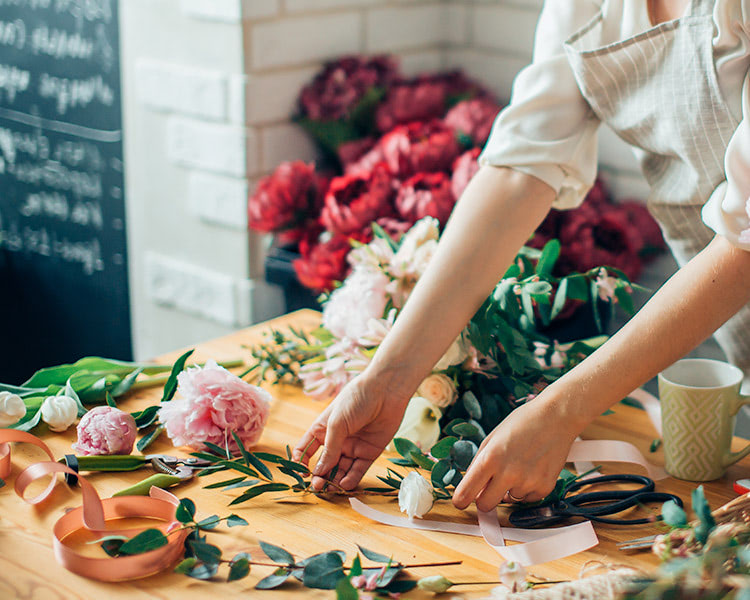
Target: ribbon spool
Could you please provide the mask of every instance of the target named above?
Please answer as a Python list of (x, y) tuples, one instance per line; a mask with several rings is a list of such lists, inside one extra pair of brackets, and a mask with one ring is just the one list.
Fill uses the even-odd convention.
[[(185, 539), (190, 532), (186, 530), (173, 531), (182, 527), (174, 515), (180, 500), (170, 493), (158, 488), (152, 488), (149, 497), (120, 497), (101, 500), (94, 487), (82, 477), (78, 476), (82, 492), (82, 506), (67, 513), (56, 522), (53, 529), (53, 551), (58, 562), (67, 569), (79, 575), (100, 581), (113, 582), (147, 577), (169, 568), (182, 555)], [(132, 537), (142, 532), (145, 528), (121, 529), (107, 529), (106, 521), (124, 518), (142, 518), (157, 519), (164, 522), (157, 528), (167, 535), (168, 542), (165, 546), (137, 555), (118, 557), (96, 558), (82, 555), (69, 545), (64, 540), (78, 530), (86, 529), (102, 536), (117, 535)], [(49, 448), (38, 438), (27, 432), (4, 429), (0, 431), (0, 477), (7, 478), (11, 469), (11, 455), (10, 442), (30, 443), (42, 449), (52, 460), (32, 464), (21, 472), (16, 479), (15, 492), (29, 504), (38, 504), (48, 497), (56, 484), (55, 477), (41, 494), (27, 500), (24, 495), (27, 487), (35, 480), (51, 474), (60, 473), (76, 475), (75, 471), (64, 465), (56, 462)]]

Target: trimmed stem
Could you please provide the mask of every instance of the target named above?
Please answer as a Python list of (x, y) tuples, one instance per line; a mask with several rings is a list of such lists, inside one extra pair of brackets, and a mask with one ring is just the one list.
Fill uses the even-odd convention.
[[(449, 566), (462, 564), (462, 561), (447, 561), (443, 562), (426, 563), (416, 564), (410, 564), (392, 563), (389, 568), (400, 568), (404, 569), (413, 568), (421, 568), (445, 566)], [(293, 565), (288, 565), (276, 563), (259, 562), (253, 561), (248, 561), (248, 564), (256, 566), (264, 566), (280, 568), (298, 568)], [(387, 565), (383, 565), (383, 567), (362, 567), (366, 569), (382, 568)], [(350, 570), (351, 566), (343, 566), (342, 570)], [(231, 563), (233, 561), (224, 559), (221, 562)], [(453, 584), (456, 585), (464, 585), (462, 584)], [(468, 586), (472, 584), (464, 584)]]
[[(170, 376), (170, 372), (163, 374), (153, 376), (137, 381), (131, 386), (130, 391), (133, 391), (147, 388), (166, 383)], [(217, 365), (227, 368), (234, 368), (245, 364), (243, 359), (234, 359), (220, 362)], [(202, 366), (206, 363), (199, 363), (191, 366)]]

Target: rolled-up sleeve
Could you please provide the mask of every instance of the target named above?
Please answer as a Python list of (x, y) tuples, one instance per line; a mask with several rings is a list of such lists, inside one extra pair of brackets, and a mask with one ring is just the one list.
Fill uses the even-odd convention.
[(726, 179), (714, 191), (702, 211), (703, 221), (718, 234), (722, 235), (732, 244), (750, 252), (750, 72), (744, 79), (742, 94), (742, 110), (743, 116), (728, 145), (725, 157), (725, 165)]
[(496, 118), (490, 137), (479, 158), (479, 164), (510, 167), (540, 179), (553, 188), (557, 195), (553, 207), (560, 209), (574, 208), (580, 204), (595, 181), (597, 165), (597, 131), (600, 123), (581, 94), (565, 54), (563, 42), (596, 15), (600, 4), (593, 0), (548, 0), (544, 5), (537, 25), (532, 63), (518, 73), (514, 81), (510, 103)]

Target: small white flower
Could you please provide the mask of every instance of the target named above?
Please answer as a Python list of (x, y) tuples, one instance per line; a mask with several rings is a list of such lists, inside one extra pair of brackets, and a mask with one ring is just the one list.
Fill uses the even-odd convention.
[(466, 341), (464, 340), (463, 333), (461, 333), (456, 338), (448, 349), (434, 367), (434, 370), (439, 371), (444, 370), (451, 366), (462, 363), (469, 355)]
[(432, 486), (425, 478), (415, 471), (411, 471), (401, 482), (398, 496), (400, 512), (405, 512), (410, 519), (416, 518), (420, 518), (432, 508), (434, 501), (434, 492)]
[(41, 417), (44, 422), (47, 423), (51, 431), (60, 432), (64, 431), (75, 422), (78, 412), (78, 407), (76, 402), (73, 398), (64, 395), (47, 397), (44, 401), (41, 407)]
[(441, 408), (445, 408), (455, 403), (457, 396), (457, 392), (456, 387), (452, 379), (446, 375), (441, 373), (433, 373), (423, 380), (419, 386), (417, 392), (418, 395), (424, 398), (435, 406)]
[(518, 563), (513, 561), (509, 561), (502, 564), (499, 571), (499, 581), (512, 592), (518, 592), (527, 589), (528, 585), (526, 578), (527, 575), (524, 567)]
[(439, 421), (442, 415), (440, 409), (424, 398), (415, 395), (409, 402), (398, 430), (393, 438), (404, 438), (412, 442), (426, 452), (438, 441), (441, 432)]
[(0, 394), (0, 427), (7, 427), (14, 424), (26, 415), (26, 406), (22, 399), (17, 395), (3, 390)]
[(417, 587), (422, 590), (434, 593), (444, 593), (454, 585), (449, 579), (441, 575), (436, 575), (432, 576), (424, 577), (417, 581)]

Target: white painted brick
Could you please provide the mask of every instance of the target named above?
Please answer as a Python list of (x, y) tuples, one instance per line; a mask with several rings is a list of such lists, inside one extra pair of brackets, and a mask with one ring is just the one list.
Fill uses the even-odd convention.
[[(242, 21), (242, 0), (180, 0), (180, 6), (183, 13), (191, 17), (230, 23), (238, 23)], [(252, 0), (255, 2), (263, 2), (266, 0)]]
[(510, 98), (513, 80), (518, 72), (528, 63), (524, 59), (484, 50), (454, 50), (448, 52), (447, 68), (462, 68), (471, 77), (483, 83), (493, 91), (501, 100), (506, 101)]
[(427, 4), (427, 5), (395, 7), (373, 10), (369, 11), (367, 17), (367, 52), (391, 52), (395, 50), (424, 47), (431, 45), (441, 45), (446, 37), (447, 14), (445, 4)]
[(236, 288), (238, 311), (238, 321), (237, 326), (243, 327), (279, 316), (287, 312), (282, 288), (268, 283), (261, 279), (249, 279), (237, 282)]
[[(243, 0), (243, 15), (245, 19), (255, 19), (274, 16), (279, 13), (280, 8), (280, 4), (279, 0)], [(212, 0), (203, 0), (207, 2)]]
[(243, 75), (231, 75), (228, 80), (228, 91), (227, 116), (230, 123), (243, 124), (247, 122), (246, 106), (247, 94), (247, 76)]
[(285, 8), (288, 13), (303, 12), (310, 12), (318, 10), (324, 10), (336, 8), (346, 8), (359, 7), (377, 4), (383, 0), (285, 0)]
[(450, 44), (455, 45), (462, 45), (468, 40), (469, 7), (462, 5), (449, 5), (446, 10), (446, 34), (445, 41)]
[(169, 118), (167, 126), (167, 154), (170, 160), (177, 164), (237, 176), (244, 176), (249, 172), (255, 172), (257, 168), (257, 160), (256, 140), (253, 132), (237, 126), (205, 122), (193, 119), (173, 116)]
[(158, 304), (167, 306), (227, 325), (235, 325), (238, 320), (237, 298), (235, 280), (230, 276), (196, 266), (176, 259), (152, 252), (147, 252), (145, 258), (146, 291), (149, 297)]
[(521, 8), (509, 6), (478, 6), (473, 8), (473, 42), (474, 46), (494, 48), (525, 57), (530, 59), (532, 54), (534, 34), (539, 11), (534, 8)]
[(296, 110), (297, 99), (302, 87), (313, 79), (320, 67), (298, 69), (269, 74), (251, 75), (248, 79), (248, 86), (246, 94), (246, 111), (248, 123), (255, 124), (287, 120)]
[(154, 109), (187, 114), (211, 119), (222, 120), (227, 117), (227, 76), (221, 72), (202, 69), (187, 68), (183, 66), (146, 59), (141, 59), (136, 62), (135, 73), (136, 94), (140, 102)]
[(399, 62), (401, 70), (406, 76), (412, 76), (426, 72), (434, 72), (442, 70), (443, 66), (443, 53), (439, 50), (427, 50), (429, 51), (413, 52), (407, 53), (399, 56)]
[(297, 160), (312, 161), (318, 159), (316, 148), (308, 135), (299, 126), (292, 124), (284, 124), (280, 125), (264, 127), (261, 132), (261, 139), (263, 162), (262, 167), (265, 172), (269, 172), (283, 161)]
[(205, 222), (242, 230), (247, 230), (247, 207), (248, 185), (247, 180), (213, 175), (199, 172), (190, 173), (188, 184), (188, 203), (190, 212)]
[(264, 68), (312, 62), (335, 57), (339, 55), (360, 51), (361, 16), (357, 13), (349, 12), (340, 14), (322, 15), (311, 17), (285, 19), (281, 21), (255, 24), (251, 27), (252, 64), (254, 68)]

